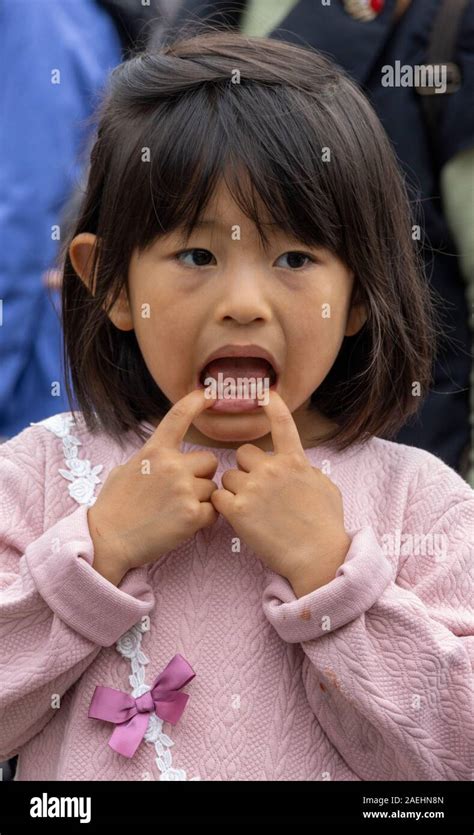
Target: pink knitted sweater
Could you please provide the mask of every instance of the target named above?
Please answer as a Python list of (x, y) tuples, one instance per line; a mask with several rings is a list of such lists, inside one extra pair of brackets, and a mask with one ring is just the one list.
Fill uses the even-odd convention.
[[(304, 450), (312, 466), (322, 466), (343, 493), (346, 529), (353, 540), (345, 561), (331, 582), (297, 600), (288, 581), (268, 569), (242, 540), (240, 553), (235, 547), (235, 532), (223, 517), (156, 562), (128, 572), (118, 588), (92, 569), (93, 551), (86, 514), (112, 467), (125, 462), (141, 444), (131, 432), (120, 446), (103, 433), (91, 434), (67, 412), (32, 425), (0, 447), (0, 761), (19, 753), (16, 780), (464, 780), (472, 780), (472, 660), (474, 653), (473, 572), (474, 492), (454, 471), (427, 452), (375, 438), (339, 454), (327, 446)], [(190, 697), (180, 720), (173, 725), (151, 713), (146, 734), (132, 758), (126, 758), (107, 745), (115, 724), (87, 717), (96, 684), (115, 688), (135, 697), (145, 693), (176, 652), (185, 657), (197, 675), (182, 689)], [(212, 449), (218, 459), (217, 485), (225, 469), (236, 467), (234, 449)], [(205, 448), (183, 442), (182, 451)]]

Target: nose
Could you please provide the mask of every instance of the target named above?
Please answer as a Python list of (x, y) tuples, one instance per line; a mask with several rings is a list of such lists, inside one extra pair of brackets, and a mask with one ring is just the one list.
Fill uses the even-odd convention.
[(216, 318), (221, 321), (231, 319), (241, 324), (245, 324), (257, 320), (268, 321), (272, 315), (272, 310), (269, 298), (269, 289), (257, 270), (238, 268), (226, 273), (222, 283), (222, 290), (216, 305)]

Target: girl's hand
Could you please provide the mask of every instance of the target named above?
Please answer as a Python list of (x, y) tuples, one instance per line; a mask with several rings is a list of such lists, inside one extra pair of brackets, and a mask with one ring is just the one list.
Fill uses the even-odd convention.
[(251, 444), (243, 444), (237, 451), (236, 456), (239, 469), (226, 471), (222, 478), (223, 488), (212, 492), (211, 501), (216, 510), (224, 515), (237, 533), (268, 567), (288, 579), (298, 597), (324, 585), (334, 578), (337, 568), (344, 562), (351, 540), (345, 530), (342, 497), (336, 485), (318, 469), (311, 466), (305, 455), (293, 417), (281, 397), (274, 391), (269, 391), (269, 404), (264, 406), (270, 421), (274, 452), (271, 456)]
[(200, 528), (212, 525), (219, 516), (209, 500), (217, 485), (211, 480), (219, 464), (216, 456), (207, 451), (197, 451), (185, 454), (179, 451), (179, 445), (188, 428), (198, 414), (213, 404), (214, 400), (205, 398), (203, 389), (196, 389), (173, 405), (144, 446), (125, 463), (111, 470), (93, 506), (89, 509), (87, 517), (94, 548), (94, 568), (117, 585), (128, 570), (153, 561), (193, 535)]

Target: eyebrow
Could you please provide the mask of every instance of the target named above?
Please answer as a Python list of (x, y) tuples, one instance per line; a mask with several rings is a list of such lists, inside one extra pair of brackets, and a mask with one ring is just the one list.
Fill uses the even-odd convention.
[(230, 227), (217, 219), (211, 218), (209, 219), (198, 219), (195, 224), (195, 227), (204, 227), (215, 226), (224, 230)]
[[(229, 226), (216, 219), (212, 218), (198, 219), (195, 223), (193, 229), (196, 228), (211, 227), (215, 226), (223, 231), (228, 231)], [(179, 234), (179, 240), (186, 242), (190, 236), (185, 233), (183, 229)]]
[(196, 226), (201, 226), (212, 225), (223, 226), (224, 224), (214, 218), (210, 218), (208, 219), (198, 219), (196, 223)]
[[(224, 228), (228, 228), (228, 224), (223, 223), (217, 219), (212, 218), (210, 219), (200, 219), (196, 222), (195, 226), (205, 226), (214, 225), (218, 227)], [(265, 222), (265, 225), (272, 226), (280, 226), (277, 222), (273, 221)]]
[[(205, 218), (203, 219), (198, 219), (194, 225), (195, 228), (206, 227), (210, 227), (214, 226), (224, 231), (228, 231), (232, 226), (234, 224), (227, 224), (215, 218)], [(279, 225), (275, 222), (271, 222), (266, 225), (272, 227), (276, 227)]]
[[(195, 223), (193, 229), (214, 227), (224, 232), (228, 233), (229, 230), (233, 224), (227, 224), (215, 218), (199, 218)], [(269, 234), (278, 234), (279, 228), (279, 224), (275, 221), (266, 222), (266, 226), (270, 227)], [(186, 243), (193, 232), (188, 235), (187, 236), (183, 229), (179, 235), (179, 239), (182, 243)], [(292, 235), (286, 235), (288, 237), (298, 241), (299, 237)], [(285, 237), (285, 232), (282, 232), (282, 237)]]

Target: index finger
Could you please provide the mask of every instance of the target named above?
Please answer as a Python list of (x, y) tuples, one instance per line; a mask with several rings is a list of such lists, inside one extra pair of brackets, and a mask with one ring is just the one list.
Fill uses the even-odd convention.
[(268, 404), (261, 404), (260, 408), (264, 409), (270, 422), (270, 429), (275, 453), (284, 453), (299, 452), (305, 455), (304, 451), (295, 422), (291, 413), (286, 404), (279, 394), (274, 390), (269, 390), (269, 400)]
[(211, 398), (205, 397), (205, 389), (195, 389), (175, 403), (160, 422), (156, 429), (146, 443), (153, 446), (156, 442), (167, 448), (179, 449), (179, 446), (193, 421), (200, 413), (211, 406), (215, 403), (215, 399)]

